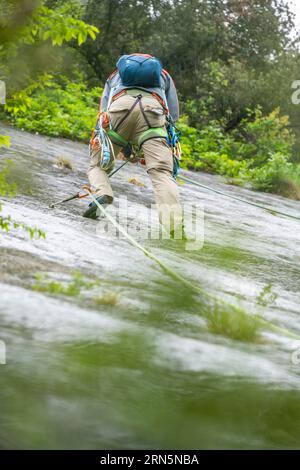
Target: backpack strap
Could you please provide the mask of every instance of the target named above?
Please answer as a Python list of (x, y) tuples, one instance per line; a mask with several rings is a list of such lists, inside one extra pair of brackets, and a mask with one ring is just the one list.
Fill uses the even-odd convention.
[(141, 56), (147, 58), (151, 58), (155, 57), (149, 54), (139, 53), (131, 53), (133, 54), (129, 54), (129, 56)]
[(141, 99), (139, 101), (139, 106), (144, 119), (149, 129), (150, 127), (151, 129), (151, 125), (148, 119), (143, 106)]
[(109, 75), (108, 80), (112, 79), (118, 72), (118, 69), (117, 68)]
[[(148, 129), (141, 134), (138, 139), (137, 143), (139, 150), (147, 140), (161, 138), (159, 139), (164, 139), (167, 141), (168, 137), (168, 133), (166, 127), (161, 127), (153, 128), (150, 123), (148, 119), (142, 104), (141, 100), (143, 96), (142, 94), (139, 94), (131, 107), (125, 114), (121, 120), (118, 124), (114, 129), (110, 128), (107, 132), (107, 136), (111, 139), (112, 143), (123, 148), (127, 147), (130, 143), (125, 139), (121, 136), (117, 132), (122, 123), (126, 120), (135, 108), (138, 103), (143, 116), (148, 127)], [(168, 113), (168, 111), (163, 100), (156, 94), (152, 94), (159, 102), (163, 106), (166, 113)]]
[(134, 109), (135, 107), (138, 103), (141, 104), (140, 102), (142, 97), (142, 95), (138, 95), (132, 106), (126, 113), (119, 123), (118, 124), (114, 130), (117, 132), (118, 129), (123, 122), (127, 119)]
[(115, 95), (113, 96), (111, 101), (113, 102), (118, 99), (118, 98), (126, 93), (126, 90), (123, 90), (121, 91)]
[(169, 114), (169, 110), (165, 101), (165, 100), (162, 99), (157, 93), (153, 92), (151, 93), (154, 98), (160, 103), (163, 108), (166, 115), (168, 116)]

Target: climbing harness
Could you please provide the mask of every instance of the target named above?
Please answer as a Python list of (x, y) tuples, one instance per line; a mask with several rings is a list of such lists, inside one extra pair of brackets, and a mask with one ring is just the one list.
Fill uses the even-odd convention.
[(114, 100), (124, 94), (128, 94), (132, 96), (136, 97), (136, 99), (131, 107), (125, 114), (116, 127), (113, 129), (111, 125), (107, 133), (108, 136), (112, 142), (116, 145), (126, 149), (130, 145), (132, 149), (132, 144), (125, 139), (119, 134), (118, 135), (118, 130), (120, 127), (130, 115), (133, 111), (137, 105), (139, 105), (141, 112), (146, 123), (149, 128), (141, 134), (138, 139), (137, 144), (139, 151), (143, 144), (148, 140), (156, 138), (163, 138), (167, 139), (168, 135), (167, 131), (165, 127), (152, 127), (146, 114), (141, 101), (142, 97), (147, 95), (151, 95), (150, 93), (146, 92), (139, 91), (138, 95), (130, 90), (124, 90), (114, 98)]
[(202, 184), (184, 176), (181, 175), (177, 178), (183, 181), (213, 192), (237, 201), (256, 207), (267, 211), (272, 214), (280, 215), (297, 220), (300, 220), (300, 217), (271, 208), (269, 208), (263, 205), (246, 200), (237, 196), (231, 195), (220, 190), (218, 190)]
[(146, 114), (141, 100), (143, 96), (149, 95), (150, 93), (139, 91), (139, 95), (136, 95), (137, 92), (133, 90), (124, 90), (113, 98), (113, 101), (123, 95), (128, 94), (135, 97), (136, 99), (130, 109), (125, 114), (114, 130), (111, 125), (107, 131), (107, 135), (113, 144), (117, 145), (125, 149), (129, 149), (130, 154), (132, 151), (132, 144), (122, 137), (118, 132), (118, 130), (123, 122), (129, 117), (138, 104), (144, 119), (148, 127), (149, 128), (139, 136), (137, 143), (138, 150), (141, 150), (143, 144), (148, 140), (158, 138), (165, 139), (169, 147), (171, 148), (173, 157), (173, 176), (176, 180), (180, 168), (181, 148), (179, 141), (181, 133), (176, 127), (174, 122), (164, 102), (157, 94), (153, 93), (151, 95), (158, 100), (163, 109), (157, 109), (157, 114), (166, 115), (166, 126), (162, 127), (152, 127)]
[[(118, 74), (119, 76), (115, 81), (110, 83), (110, 90), (105, 107), (108, 113), (112, 103), (126, 93), (136, 98), (132, 106), (125, 114), (115, 129), (110, 125), (107, 131), (107, 136), (113, 144), (127, 150), (128, 154), (133, 149), (132, 143), (127, 141), (123, 136), (118, 133), (118, 129), (130, 115), (134, 109), (138, 104), (148, 129), (142, 133), (135, 143), (140, 151), (144, 143), (148, 140), (157, 138), (164, 139), (172, 150), (173, 160), (173, 176), (176, 180), (180, 166), (179, 164), (181, 152), (179, 141), (180, 133), (176, 128), (169, 112), (166, 94), (166, 87), (164, 77), (169, 75), (157, 58), (149, 54), (135, 53), (120, 56), (113, 73), (109, 76), (108, 80), (113, 80)], [(162, 108), (152, 109), (154, 113), (165, 115), (167, 120), (166, 124), (160, 127), (152, 127), (143, 106), (141, 99), (144, 96), (153, 96), (160, 104)], [(158, 92), (154, 90), (161, 90)]]
[(141, 97), (142, 99), (142, 94), (139, 94), (131, 107), (125, 114), (116, 127), (113, 129), (111, 124), (110, 122), (110, 127), (108, 131), (108, 135), (111, 140), (114, 144), (123, 148), (127, 148), (126, 147), (131, 144), (125, 139), (117, 132), (119, 128), (125, 121), (130, 115), (133, 111), (138, 103), (140, 103)]
[[(95, 152), (100, 152), (100, 167), (105, 170), (112, 166), (115, 159), (113, 144), (121, 148), (125, 158), (129, 159), (133, 153), (134, 156), (132, 160), (136, 159), (136, 153), (131, 142), (128, 141), (118, 133), (118, 130), (121, 125), (130, 115), (138, 104), (148, 127), (148, 129), (139, 136), (137, 144), (139, 152), (144, 142), (150, 139), (157, 138), (163, 138), (167, 139), (168, 135), (166, 128), (160, 127), (156, 128), (152, 128), (144, 110), (141, 100), (142, 97), (150, 93), (139, 91), (138, 95), (135, 94), (136, 99), (130, 109), (125, 114), (121, 120), (115, 128), (113, 128), (108, 113), (104, 112), (99, 112), (95, 129), (93, 132), (90, 142), (90, 157)], [(113, 98), (115, 99), (125, 93), (131, 94), (131, 90), (125, 90)]]

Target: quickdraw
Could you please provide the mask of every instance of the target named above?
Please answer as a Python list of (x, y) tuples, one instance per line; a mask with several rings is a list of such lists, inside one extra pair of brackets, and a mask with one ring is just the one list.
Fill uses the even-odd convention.
[(176, 128), (175, 124), (170, 115), (168, 115), (167, 120), (167, 142), (170, 147), (171, 147), (173, 156), (173, 175), (174, 179), (176, 179), (179, 173), (180, 169), (180, 164), (182, 149), (181, 151), (181, 146), (179, 141), (181, 136), (181, 131), (180, 131)]
[(113, 146), (111, 141), (107, 134), (107, 129), (109, 125), (108, 117), (106, 113), (99, 113), (97, 121), (96, 126), (92, 134), (89, 151), (91, 157), (93, 153), (99, 152), (100, 154), (99, 161), (100, 159), (100, 165), (102, 169), (107, 170), (112, 166), (115, 160), (115, 156)]

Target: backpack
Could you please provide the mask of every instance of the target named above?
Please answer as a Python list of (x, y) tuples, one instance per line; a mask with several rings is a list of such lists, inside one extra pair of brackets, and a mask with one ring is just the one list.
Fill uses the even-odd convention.
[(158, 59), (150, 55), (142, 54), (133, 54), (129, 55), (124, 55), (117, 61), (117, 67), (122, 81), (122, 85), (126, 87), (132, 87), (155, 88), (161, 86), (161, 76), (163, 69), (162, 65)]

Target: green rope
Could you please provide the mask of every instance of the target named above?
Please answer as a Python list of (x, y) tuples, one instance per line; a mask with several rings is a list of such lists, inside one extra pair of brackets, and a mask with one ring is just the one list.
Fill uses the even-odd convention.
[[(130, 243), (145, 254), (149, 258), (156, 262), (169, 276), (178, 281), (196, 293), (202, 295), (220, 305), (224, 305), (236, 311), (239, 311), (238, 307), (228, 302), (223, 301), (218, 297), (208, 293), (185, 278), (167, 265), (133, 238), (103, 207), (97, 200), (91, 192), (88, 193), (101, 212), (113, 225)], [(295, 339), (300, 340), (300, 336), (263, 319), (264, 318), (258, 318), (262, 327), (285, 335)]]
[(290, 218), (298, 220), (300, 220), (300, 216), (296, 216), (270, 208), (264, 206), (253, 202), (248, 201), (242, 198), (225, 193), (223, 191), (212, 188), (197, 182), (189, 178), (182, 176), (178, 176), (177, 178), (185, 182), (193, 184), (202, 188), (216, 193), (221, 195), (247, 204), (267, 211), (274, 215), (275, 214), (281, 215)]

